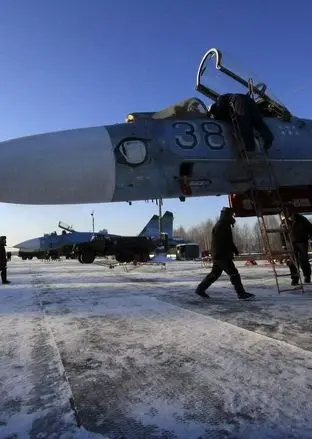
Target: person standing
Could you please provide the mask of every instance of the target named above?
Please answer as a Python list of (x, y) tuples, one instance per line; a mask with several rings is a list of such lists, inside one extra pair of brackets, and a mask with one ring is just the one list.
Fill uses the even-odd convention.
[(297, 264), (297, 265), (290, 259), (287, 264), (290, 270), (291, 278), (291, 285), (298, 285), (299, 281), (299, 277), (298, 267), (301, 267), (304, 277), (304, 283), (311, 283), (311, 269), (308, 252), (309, 240), (312, 236), (312, 224), (306, 217), (300, 214), (296, 213), (295, 208), (292, 204), (288, 204), (284, 210), (285, 218), (280, 226), (286, 228), (286, 222), (288, 223), (289, 237), (287, 233), (281, 235), (282, 247), (287, 249), (287, 241), (291, 240)]
[(0, 267), (2, 284), (7, 284), (11, 283), (11, 282), (7, 280), (7, 257), (5, 248), (6, 244), (6, 236), (0, 236)]
[(221, 275), (224, 270), (230, 277), (230, 280), (236, 291), (238, 298), (242, 300), (252, 300), (256, 295), (246, 292), (242, 284), (240, 275), (233, 261), (233, 255), (238, 255), (238, 250), (233, 240), (232, 229), (235, 223), (234, 212), (232, 208), (224, 207), (221, 211), (220, 217), (212, 230), (211, 254), (213, 263), (211, 271), (199, 284), (194, 292), (200, 296), (205, 298), (209, 298), (209, 295), (205, 292)]

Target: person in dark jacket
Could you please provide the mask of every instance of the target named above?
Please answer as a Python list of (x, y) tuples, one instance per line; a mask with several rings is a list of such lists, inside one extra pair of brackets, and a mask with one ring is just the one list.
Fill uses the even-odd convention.
[[(257, 105), (254, 100), (249, 97), (249, 95), (228, 93), (219, 96), (216, 102), (210, 108), (210, 112), (216, 119), (228, 121), (232, 121), (233, 125), (237, 128), (238, 133), (244, 144), (244, 147), (247, 152), (251, 151), (255, 151), (255, 144), (254, 129), (257, 130), (264, 143), (263, 147), (266, 152), (269, 149), (273, 143), (274, 137), (271, 131), (264, 121)], [(232, 119), (234, 115), (236, 122)]]
[(287, 249), (287, 241), (291, 240), (297, 263), (297, 267), (291, 259), (288, 261), (291, 277), (291, 285), (298, 285), (299, 281), (299, 273), (297, 268), (301, 267), (304, 277), (304, 283), (311, 283), (311, 269), (308, 252), (309, 240), (312, 236), (312, 224), (307, 218), (302, 215), (295, 212), (295, 207), (291, 204), (289, 204), (284, 208), (285, 218), (282, 222), (281, 227), (285, 227), (287, 231), (286, 220), (289, 226), (289, 235), (286, 233), (281, 235), (282, 247)]
[(219, 219), (213, 228), (212, 232), (211, 253), (213, 264), (211, 272), (200, 282), (195, 291), (195, 293), (202, 297), (209, 298), (205, 290), (219, 278), (224, 270), (230, 277), (230, 280), (235, 289), (239, 299), (245, 300), (249, 300), (255, 297), (254, 295), (246, 292), (242, 284), (240, 275), (233, 261), (233, 255), (238, 255), (238, 250), (233, 240), (232, 229), (235, 223), (234, 212), (232, 208), (224, 207), (221, 212), (220, 218)]
[(0, 263), (1, 279), (3, 284), (8, 284), (11, 282), (7, 280), (7, 259), (5, 247), (6, 245), (6, 236), (0, 236)]

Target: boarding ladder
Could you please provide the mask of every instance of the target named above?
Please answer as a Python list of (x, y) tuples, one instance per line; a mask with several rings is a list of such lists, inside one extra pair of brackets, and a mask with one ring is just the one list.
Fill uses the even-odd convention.
[[(233, 134), (240, 154), (240, 158), (246, 162), (251, 174), (251, 178), (252, 186), (249, 192), (251, 199), (257, 218), (261, 234), (264, 247), (264, 251), (267, 259), (272, 266), (278, 293), (299, 290), (304, 294), (304, 287), (302, 281), (300, 270), (290, 236), (290, 225), (287, 219), (282, 220), (282, 214), (284, 203), (281, 196), (273, 167), (264, 150), (257, 157), (250, 158), (256, 153), (250, 153), (246, 151), (244, 142), (241, 136), (234, 109), (230, 106), (230, 111), (233, 127)], [(276, 207), (274, 213), (278, 215), (280, 224), (284, 223), (284, 227), (272, 228), (268, 227), (265, 220), (265, 215), (268, 215), (268, 211), (265, 211), (259, 198), (259, 194), (257, 190), (257, 183), (254, 173), (256, 168), (259, 169), (259, 167), (267, 173), (270, 184), (272, 188), (269, 192)], [(280, 277), (290, 277), (290, 273), (279, 273), (276, 269), (275, 260), (279, 257), (286, 257), (287, 261), (294, 264), (299, 274), (299, 281), (298, 285), (282, 289), (279, 281)], [(275, 234), (283, 235), (286, 246), (286, 251), (276, 251), (272, 249), (272, 245), (270, 237)]]

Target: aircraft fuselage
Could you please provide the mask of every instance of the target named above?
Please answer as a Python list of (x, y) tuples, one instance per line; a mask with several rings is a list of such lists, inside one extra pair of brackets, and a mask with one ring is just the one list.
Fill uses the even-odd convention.
[[(230, 124), (205, 117), (190, 119), (142, 119), (135, 122), (42, 134), (1, 142), (2, 160), (1, 167), (2, 181), (0, 189), (0, 201), (9, 203), (32, 204), (73, 204), (130, 201), (164, 198), (174, 198), (182, 196), (181, 188), (182, 174), (186, 172), (193, 197), (245, 192), (251, 187), (253, 174), (258, 189), (272, 189), (272, 181), (260, 158), (251, 159), (248, 164), (240, 158), (232, 136), (232, 128)], [(312, 162), (312, 122), (308, 120), (303, 121), (295, 118), (288, 122), (272, 118), (264, 119), (275, 136), (274, 143), (267, 156), (273, 168), (278, 184), (282, 187), (307, 186), (312, 185), (312, 175), (310, 171)]]

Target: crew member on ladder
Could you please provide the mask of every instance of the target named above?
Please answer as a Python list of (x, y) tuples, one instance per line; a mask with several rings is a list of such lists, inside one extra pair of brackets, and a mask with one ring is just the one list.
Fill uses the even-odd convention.
[(214, 117), (216, 119), (228, 121), (232, 121), (235, 132), (237, 126), (238, 133), (244, 144), (246, 152), (255, 151), (255, 146), (254, 129), (257, 130), (263, 141), (263, 147), (266, 152), (269, 149), (273, 143), (274, 137), (271, 131), (264, 121), (257, 105), (253, 99), (251, 99), (249, 95), (228, 93), (218, 96), (216, 103), (212, 104), (210, 108), (210, 112)]
[(212, 231), (211, 253), (213, 264), (211, 272), (200, 282), (195, 291), (195, 293), (204, 298), (209, 298), (205, 290), (219, 278), (224, 270), (230, 276), (230, 280), (236, 291), (238, 298), (242, 300), (249, 300), (255, 297), (253, 294), (246, 292), (242, 284), (240, 275), (233, 261), (233, 254), (238, 255), (238, 251), (233, 241), (232, 231), (231, 229), (235, 223), (234, 212), (232, 208), (224, 207), (221, 212), (220, 218), (215, 225)]
[[(308, 249), (309, 243), (309, 237), (312, 238), (312, 225), (308, 219), (302, 215), (296, 213), (293, 204), (289, 204), (284, 208), (285, 217), (282, 221), (281, 227), (286, 228), (286, 233), (281, 235), (282, 247), (287, 249), (287, 243), (285, 240), (285, 235), (291, 240), (295, 255), (298, 267), (301, 267), (304, 277), (304, 283), (311, 283), (311, 267), (309, 261)], [(291, 285), (298, 285), (299, 281), (299, 275), (295, 262), (289, 259), (288, 264), (291, 276)], [(289, 233), (287, 233), (287, 222), (288, 224)]]

